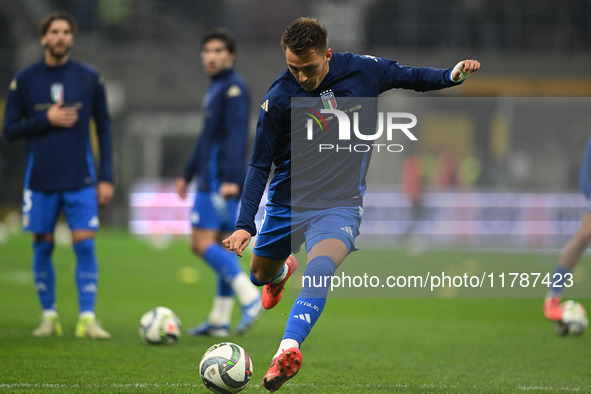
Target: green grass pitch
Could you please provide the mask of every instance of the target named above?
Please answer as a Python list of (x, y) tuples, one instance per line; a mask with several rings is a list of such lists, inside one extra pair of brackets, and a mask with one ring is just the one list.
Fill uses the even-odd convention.
[[(578, 338), (561, 338), (554, 334), (552, 324), (542, 318), (542, 299), (472, 298), (339, 298), (329, 299), (324, 313), (303, 346), (303, 367), (298, 376), (284, 385), (280, 392), (293, 393), (490, 392), (591, 392), (591, 333)], [(31, 276), (31, 239), (29, 234), (12, 235), (0, 248), (0, 392), (37, 392), (174, 393), (207, 392), (200, 380), (197, 369), (202, 353), (211, 345), (221, 340), (184, 336), (174, 346), (153, 346), (142, 343), (137, 332), (140, 316), (157, 305), (171, 307), (181, 319), (185, 329), (201, 322), (206, 316), (211, 305), (213, 290), (212, 274), (206, 266), (191, 255), (187, 240), (175, 240), (167, 248), (159, 249), (120, 230), (102, 230), (97, 245), (100, 273), (97, 317), (113, 336), (108, 342), (74, 339), (77, 308), (74, 281), (74, 255), (69, 246), (56, 246), (54, 256), (57, 278), (58, 305), (65, 336), (59, 338), (34, 338), (31, 333), (39, 322), (40, 312)], [(254, 376), (244, 393), (266, 392), (260, 383), (281, 338), (292, 300), (288, 293), (276, 308), (264, 314), (253, 331), (243, 337), (232, 335), (227, 339), (242, 346), (250, 353), (254, 366)], [(476, 259), (522, 260), (529, 255), (523, 255), (458, 252), (427, 252), (412, 259), (438, 258), (453, 261)], [(384, 253), (365, 250), (363, 257), (371, 259), (384, 258)], [(551, 269), (557, 256), (547, 256), (543, 267)], [(393, 257), (408, 258), (404, 252), (393, 252)], [(589, 299), (581, 299), (583, 304), (591, 308)], [(238, 321), (239, 311), (235, 308), (234, 323)], [(249, 255), (242, 260), (246, 267)]]

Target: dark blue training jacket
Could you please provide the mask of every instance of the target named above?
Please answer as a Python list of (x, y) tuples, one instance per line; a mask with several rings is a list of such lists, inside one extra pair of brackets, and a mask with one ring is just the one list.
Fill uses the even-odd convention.
[[(75, 189), (94, 184), (99, 180), (113, 183), (113, 174), (111, 136), (111, 124), (107, 108), (103, 80), (96, 70), (87, 65), (71, 60), (62, 66), (48, 67), (43, 60), (17, 73), (10, 85), (4, 115), (4, 134), (7, 140), (26, 139), (26, 156), (25, 189), (52, 191)], [(61, 99), (65, 106), (74, 106), (78, 109), (79, 119), (71, 128), (54, 127), (50, 125), (46, 113), (48, 109)], [(97, 177), (94, 164), (89, 129), (91, 117), (95, 121), (100, 151), (99, 173)]]
[[(365, 185), (365, 177), (369, 163), (371, 151), (360, 154), (334, 154), (326, 166), (318, 164), (318, 150), (308, 149), (295, 152), (290, 149), (293, 140), (303, 140), (298, 134), (307, 133), (304, 124), (291, 125), (291, 98), (296, 97), (310, 97), (319, 98), (330, 91), (338, 102), (340, 97), (351, 98), (366, 98), (377, 97), (380, 93), (393, 88), (413, 89), (417, 91), (428, 91), (458, 85), (450, 80), (452, 68), (442, 69), (403, 66), (394, 61), (386, 59), (349, 53), (334, 53), (329, 63), (329, 72), (316, 90), (312, 92), (305, 91), (287, 69), (274, 81), (263, 100), (258, 119), (256, 137), (242, 196), (240, 212), (235, 229), (244, 229), (253, 235), (257, 234), (254, 219), (260, 203), (272, 165), (276, 166), (269, 186), (268, 199), (274, 203), (295, 208), (320, 209), (343, 206), (361, 206)], [(292, 192), (292, 180), (291, 161), (295, 156), (311, 175), (303, 177), (296, 186), (300, 189)], [(291, 200), (294, 194), (299, 198), (297, 202)], [(316, 175), (312, 173), (315, 165)]]
[(198, 191), (217, 192), (221, 183), (236, 183), (242, 188), (246, 171), (246, 147), (248, 132), (249, 108), (249, 96), (247, 86), (239, 74), (233, 69), (229, 69), (213, 77), (210, 85), (204, 97), (203, 106), (204, 123), (202, 131), (183, 173), (183, 178), (189, 183), (197, 173)]

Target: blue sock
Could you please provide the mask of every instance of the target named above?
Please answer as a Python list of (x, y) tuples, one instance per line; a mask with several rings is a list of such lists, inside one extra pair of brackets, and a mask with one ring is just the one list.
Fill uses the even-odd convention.
[(207, 249), (202, 257), (208, 264), (222, 279), (226, 281), (228, 285), (230, 284), (232, 279), (241, 271), (237, 258), (231, 253), (230, 253), (218, 244), (214, 243)]
[(216, 291), (216, 295), (218, 296), (225, 297), (232, 297), (234, 294), (234, 292), (230, 282), (226, 280), (220, 276), (218, 276), (218, 283)]
[(50, 310), (56, 308), (55, 301), (55, 273), (51, 257), (53, 252), (54, 244), (53, 242), (40, 241), (33, 243), (33, 272), (35, 285), (39, 300), (43, 310)]
[(562, 267), (561, 265), (557, 265), (552, 278), (553, 285), (552, 286), (552, 291), (556, 296), (560, 296), (564, 288), (563, 286), (566, 279), (564, 275), (571, 272), (570, 269)]
[(303, 275), (303, 287), (298, 297), (293, 305), (289, 315), (283, 339), (294, 339), (301, 345), (322, 313), (325, 305), (329, 287), (336, 268), (335, 263), (328, 256), (318, 256), (310, 261), (307, 265)]
[(241, 270), (240, 264), (238, 259), (234, 252), (226, 250), (225, 251), (228, 255), (228, 259), (233, 259), (237, 263), (238, 270), (229, 277), (224, 278), (220, 277), (219, 278), (218, 286), (217, 291), (217, 295), (222, 296), (232, 297), (234, 295), (234, 291), (232, 287), (232, 281), (234, 278)]
[(250, 279), (252, 283), (256, 286), (263, 286), (266, 284), (272, 283), (279, 277), (284, 273), (285, 268), (285, 264), (284, 264), (281, 269), (278, 275), (270, 281), (268, 282), (262, 282), (257, 279), (253, 274), (251, 270), (250, 273)]
[(95, 239), (89, 238), (73, 244), (73, 248), (77, 258), (76, 271), (76, 281), (79, 298), (79, 307), (80, 313), (85, 312), (94, 312), (96, 299), (98, 275), (98, 266), (95, 254)]
[[(254, 285), (259, 287), (264, 285), (267, 284), (267, 283), (262, 282), (257, 279), (252, 272), (251, 270), (250, 273), (250, 280)], [(267, 282), (269, 283), (271, 282)]]

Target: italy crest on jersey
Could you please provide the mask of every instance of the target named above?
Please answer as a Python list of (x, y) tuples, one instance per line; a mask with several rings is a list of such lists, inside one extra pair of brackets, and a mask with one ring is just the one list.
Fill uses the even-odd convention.
[(53, 83), (50, 88), (51, 92), (51, 98), (52, 102), (56, 103), (64, 100), (64, 87), (62, 83)]
[(335, 96), (331, 89), (327, 91), (322, 92), (321, 96), (322, 102), (324, 106), (325, 109), (335, 109), (337, 108), (337, 104)]

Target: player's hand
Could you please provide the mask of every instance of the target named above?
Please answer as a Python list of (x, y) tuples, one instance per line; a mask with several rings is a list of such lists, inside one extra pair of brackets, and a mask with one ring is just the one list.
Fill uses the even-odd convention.
[(97, 196), (99, 205), (103, 206), (108, 204), (111, 200), (114, 194), (114, 188), (113, 184), (105, 181), (100, 181), (97, 186)]
[(451, 77), (452, 81), (457, 82), (463, 81), (465, 79), (472, 73), (477, 72), (480, 68), (480, 63), (476, 60), (469, 59), (461, 61), (456, 65), (452, 71)]
[(61, 127), (68, 128), (73, 126), (77, 122), (79, 117), (77, 109), (73, 107), (63, 107), (64, 103), (61, 101), (56, 103), (49, 108), (47, 112), (47, 117), (51, 125), (55, 127)]
[(175, 183), (176, 191), (178, 195), (181, 199), (185, 199), (186, 197), (187, 183), (185, 179), (181, 178), (177, 178)]
[(222, 183), (220, 186), (219, 190), (219, 194), (225, 199), (238, 196), (240, 191), (240, 187), (238, 184), (234, 183)]
[(247, 247), (250, 242), (252, 236), (248, 231), (241, 229), (235, 231), (232, 235), (222, 241), (222, 245), (231, 251), (235, 252), (237, 256), (242, 257), (243, 250)]

